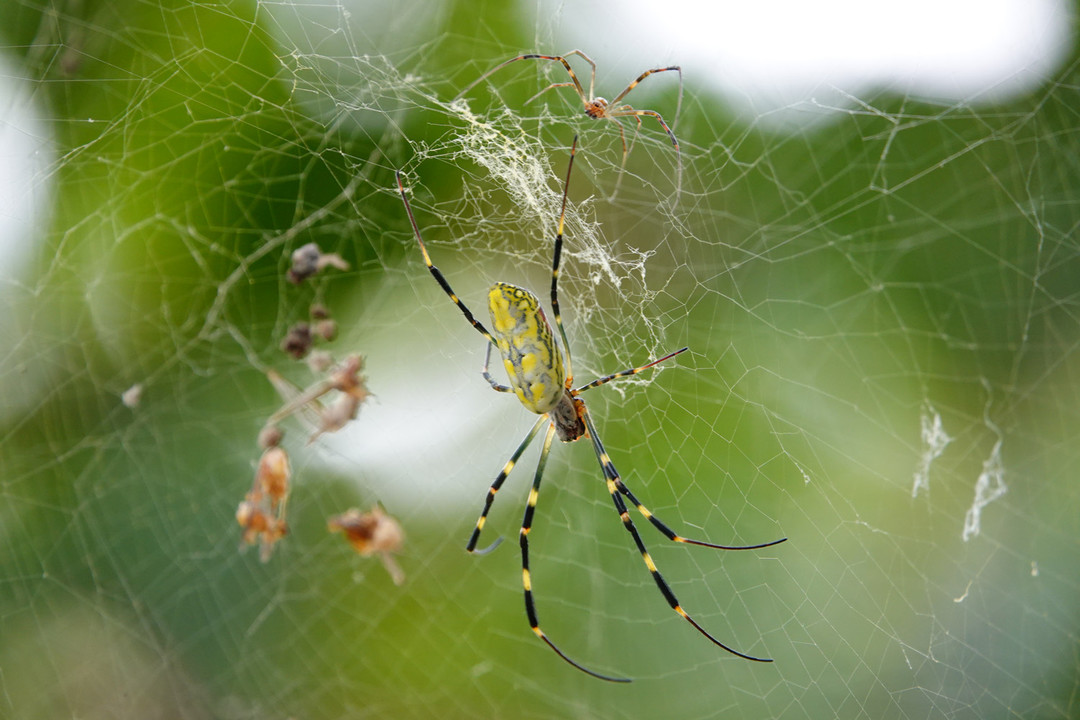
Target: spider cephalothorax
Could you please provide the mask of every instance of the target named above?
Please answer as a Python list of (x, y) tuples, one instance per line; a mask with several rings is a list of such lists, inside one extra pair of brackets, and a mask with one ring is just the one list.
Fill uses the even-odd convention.
[(585, 103), (585, 112), (588, 117), (595, 119), (607, 117), (607, 110), (608, 104), (607, 100), (601, 97), (597, 97), (593, 101)]

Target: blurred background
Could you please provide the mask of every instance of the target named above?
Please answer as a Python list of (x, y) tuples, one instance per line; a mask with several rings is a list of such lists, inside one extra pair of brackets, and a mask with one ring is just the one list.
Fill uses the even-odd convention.
[[(257, 2), (7, 0), (0, 24), (0, 360), (0, 716), (16, 718), (338, 718), (479, 717), (1074, 718), (1080, 715), (1080, 485), (1076, 481), (1080, 396), (1080, 106), (1075, 3), (1058, 2), (772, 3), (764, 10), (687, 3)], [(607, 449), (632, 491), (681, 534), (725, 544), (786, 543), (758, 551), (726, 552), (669, 543), (637, 515), (638, 527), (684, 608), (722, 642), (775, 663), (749, 663), (710, 644), (667, 607), (617, 517), (588, 442), (554, 446), (530, 539), (533, 583), (542, 627), (575, 660), (634, 683), (610, 685), (573, 670), (532, 635), (524, 614), (517, 543), (480, 558), (463, 550), (490, 484), (535, 418), (480, 377), (484, 344), (424, 269), (393, 175), (400, 169), (428, 249), (459, 295), (483, 319), (487, 286), (498, 280), (533, 288), (544, 298), (570, 142), (581, 136), (570, 187), (560, 297), (579, 383), (689, 347), (678, 359), (585, 396)], [(283, 403), (267, 372), (307, 387), (320, 376), (278, 346), (316, 302), (329, 309), (339, 333), (319, 349), (363, 356), (369, 397), (352, 423), (312, 442), (300, 417), (281, 423), (293, 472), (285, 536), (264, 563), (257, 547), (243, 551), (235, 511), (254, 481), (260, 428)], [(520, 53), (562, 54), (577, 47), (596, 62), (595, 95), (612, 99), (645, 69), (682, 66), (647, 78), (619, 103), (660, 114), (679, 148), (655, 117), (590, 120), (572, 86), (565, 68), (550, 60), (512, 62), (454, 98), (487, 71)], [(402, 525), (404, 584), (325, 527), (328, 516), (379, 504)], [(503, 488), (484, 532), (515, 538), (538, 450), (530, 449)], [(287, 279), (292, 252), (310, 242), (346, 261), (296, 285)], [(590, 65), (569, 59), (589, 95)]]

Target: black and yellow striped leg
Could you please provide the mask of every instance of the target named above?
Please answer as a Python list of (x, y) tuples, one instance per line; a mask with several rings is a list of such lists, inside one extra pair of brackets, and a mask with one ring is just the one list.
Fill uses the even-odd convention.
[[(686, 538), (677, 534), (658, 518), (636, 498), (620, 479), (616, 479), (616, 489), (628, 499), (647, 520), (671, 541), (725, 550), (747, 550), (765, 548), (785, 542), (787, 538), (760, 544), (745, 546), (727, 546)], [(599, 386), (620, 378), (635, 375), (646, 369), (663, 362), (689, 349), (685, 347), (642, 366), (625, 370), (605, 376), (580, 387), (574, 392), (579, 392)]]
[(724, 550), (751, 550), (765, 548), (785, 542), (787, 538), (749, 546), (727, 546), (683, 537), (677, 534), (658, 518), (640, 502), (618, 477), (614, 480), (618, 492), (626, 497), (649, 522), (671, 541)]
[(735, 650), (715, 638), (695, 621), (681, 606), (677, 598), (659, 572), (629, 514), (618, 487), (621, 482), (617, 471), (607, 454), (597, 434), (587, 409), (582, 415), (606, 480), (608, 490), (625, 529), (630, 533), (645, 564), (658, 587), (672, 609), (712, 642), (731, 654), (756, 662), (772, 662), (771, 659), (754, 657)]
[(536, 507), (541, 480), (555, 432), (555, 424), (551, 423), (545, 438), (527, 504), (520, 532), (520, 543), (522, 559), (522, 577), (525, 604), (528, 620), (532, 631), (564, 660), (583, 672), (594, 677), (613, 682), (629, 682), (629, 679), (607, 676), (589, 669), (570, 658), (552, 642), (540, 628), (533, 598), (528, 553), (528, 539)]
[(688, 350), (688, 346), (679, 349), (645, 365), (628, 369), (602, 377), (578, 388), (573, 392), (578, 393), (603, 385), (613, 380), (625, 377), (632, 376), (674, 357)]
[(551, 301), (554, 318), (561, 337), (566, 363), (566, 377), (572, 379), (573, 375), (570, 349), (568, 340), (562, 320), (558, 297), (558, 283), (563, 242), (566, 209), (567, 205), (569, 183), (577, 144), (578, 136), (575, 135), (571, 148), (563, 194), (562, 205), (554, 247), (553, 258), (551, 288)]
[(485, 361), (482, 371), (482, 375), (489, 383), (493, 389), (499, 392), (510, 392), (513, 390), (509, 386), (503, 385), (497, 382), (490, 374), (489, 369), (490, 360), (492, 345), (488, 342), (486, 349)]
[(471, 312), (456, 295), (446, 279), (439, 270), (432, 262), (424, 244), (417, 224), (403, 185), (401, 170), (396, 173), (398, 187), (417, 241), (420, 247), (425, 264), (442, 289), (458, 307), (465, 317), (490, 343), (494, 344), (495, 340), (486, 328), (475, 318)]
[(475, 549), (489, 513), (497, 493), (523, 453), (527, 448), (544, 423), (549, 421), (548, 415), (542, 415), (534, 425), (495, 479), (489, 489), (482, 512), (471, 535), (466, 547), (467, 552), (478, 554), (485, 554), (495, 549), (502, 541), (501, 536), (489, 546), (480, 550)]

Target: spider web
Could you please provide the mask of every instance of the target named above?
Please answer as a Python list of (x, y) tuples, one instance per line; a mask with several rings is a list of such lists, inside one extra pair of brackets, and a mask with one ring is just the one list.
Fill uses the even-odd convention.
[[(453, 95), (486, 69), (521, 51), (573, 48), (563, 15), (477, 17), (467, 4), (119, 3), (13, 1), (2, 9), (4, 193), (0, 434), (0, 715), (20, 718), (517, 717), (1076, 717), (1080, 710), (1080, 486), (1076, 482), (1080, 146), (1077, 56), (1025, 92), (980, 103), (931, 101), (903, 89), (827, 93), (778, 107), (728, 102), (688, 78), (679, 118), (675, 78), (651, 78), (626, 99), (673, 123), (681, 154), (655, 122), (627, 123), (628, 160), (613, 124), (587, 119), (567, 88), (524, 101), (566, 74), (556, 63), (513, 63), (456, 102)], [(609, 453), (634, 493), (680, 533), (725, 544), (791, 540), (763, 551), (729, 553), (671, 545), (634, 515), (656, 561), (686, 610), (726, 644), (776, 662), (751, 664), (718, 650), (666, 607), (617, 518), (587, 442), (553, 449), (531, 538), (533, 584), (542, 627), (569, 655), (597, 670), (635, 678), (630, 686), (605, 685), (566, 666), (527, 630), (514, 542), (481, 559), (462, 551), (489, 484), (534, 419), (479, 378), (484, 345), (425, 271), (393, 180), (400, 168), (430, 254), (465, 302), (482, 312), (487, 286), (500, 279), (544, 292), (570, 141), (581, 136), (571, 183), (560, 297), (580, 383), (689, 345), (675, 361), (586, 395)], [(347, 428), (308, 445), (300, 422), (284, 424), (294, 475), (286, 536), (267, 563), (239, 550), (235, 508), (252, 483), (260, 427), (281, 404), (267, 370), (304, 387), (314, 375), (279, 350), (281, 338), (319, 301), (339, 324), (333, 354), (362, 353), (371, 397)], [(328, 516), (380, 503), (404, 527), (403, 586), (325, 529)], [(513, 538), (520, 522), (535, 448), (500, 493), (485, 533)], [(292, 251), (311, 241), (349, 262), (297, 286), (286, 280)], [(623, 47), (615, 69), (598, 60), (598, 94), (612, 95), (637, 71), (674, 60)]]

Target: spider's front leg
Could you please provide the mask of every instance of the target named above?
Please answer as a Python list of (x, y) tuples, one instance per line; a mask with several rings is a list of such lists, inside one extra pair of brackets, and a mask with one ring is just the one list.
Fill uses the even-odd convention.
[(486, 352), (484, 365), (482, 371), (482, 375), (488, 382), (495, 391), (502, 392), (512, 392), (512, 388), (508, 386), (499, 383), (490, 375), (489, 368), (491, 354), (492, 344), (488, 343), (486, 347)]

